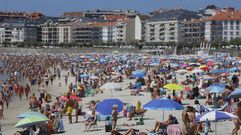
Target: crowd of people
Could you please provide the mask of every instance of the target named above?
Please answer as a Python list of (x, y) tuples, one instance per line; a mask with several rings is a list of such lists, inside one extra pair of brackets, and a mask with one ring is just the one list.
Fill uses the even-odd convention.
[[(239, 81), (240, 73), (238, 69), (232, 75), (220, 73), (212, 74), (210, 69), (219, 69), (237, 67), (231, 62), (225, 65), (221, 64), (215, 64), (202, 69), (202, 72), (194, 72), (181, 76), (177, 71), (183, 69), (179, 66), (174, 66), (170, 64), (171, 60), (159, 64), (155, 66), (151, 66), (146, 63), (151, 61), (145, 59), (139, 62), (133, 60), (131, 55), (126, 56), (128, 60), (119, 59), (106, 55), (104, 60), (100, 60), (103, 56), (95, 54), (91, 56), (80, 56), (77, 62), (72, 58), (49, 55), (45, 56), (31, 55), (24, 56), (0, 54), (0, 61), (7, 64), (0, 67), (0, 73), (7, 72), (9, 76), (7, 80), (1, 80), (1, 85), (2, 89), (0, 95), (0, 119), (4, 119), (4, 109), (8, 107), (12, 97), (19, 97), (20, 101), (26, 99), (29, 103), (29, 110), (43, 113), (49, 119), (46, 130), (39, 128), (38, 124), (34, 128), (36, 133), (40, 129), (45, 133), (53, 134), (63, 132), (64, 128), (62, 119), (66, 113), (70, 124), (73, 124), (72, 115), (75, 111), (75, 123), (79, 123), (79, 116), (83, 116), (85, 119), (84, 123), (85, 127), (84, 131), (90, 131), (90, 128), (96, 125), (98, 120), (96, 109), (96, 104), (100, 101), (91, 101), (84, 110), (80, 102), (80, 98), (91, 96), (102, 93), (101, 86), (109, 82), (121, 83), (125, 80), (135, 80), (134, 84), (130, 83), (128, 87), (131, 96), (139, 96), (145, 93), (150, 93), (150, 100), (162, 98), (168, 98), (182, 104), (185, 100), (189, 100), (193, 101), (193, 105), (188, 105), (182, 113), (182, 119), (178, 121), (175, 116), (169, 115), (167, 121), (163, 122), (157, 121), (153, 123), (154, 127), (150, 132), (160, 133), (170, 125), (181, 125), (180, 132), (185, 135), (196, 135), (204, 131), (204, 122), (196, 122), (196, 118), (206, 112), (206, 106), (213, 106), (218, 109), (228, 103), (228, 105), (222, 110), (234, 114), (239, 117), (233, 120), (235, 125), (232, 134), (237, 135), (240, 128), (241, 116), (241, 106), (238, 98), (227, 98), (227, 96), (239, 87)], [(64, 77), (64, 83), (68, 88), (67, 92), (63, 95), (54, 96), (47, 89), (56, 79)], [(123, 116), (132, 121), (134, 117), (139, 116), (143, 117), (147, 110), (142, 108), (139, 100), (137, 107), (130, 107), (126, 105), (123, 110)], [(117, 107), (113, 106), (112, 114), (110, 120), (112, 130), (111, 134), (118, 134), (117, 130), (118, 116)], [(215, 84), (225, 84), (223, 93), (218, 94), (208, 92), (208, 88)], [(183, 91), (169, 91), (164, 88), (165, 85), (170, 83), (177, 84), (182, 84), (184, 87)], [(142, 70), (146, 76), (136, 78), (131, 75), (135, 70)], [(190, 64), (188, 68), (184, 68), (189, 72), (198, 67)], [(135, 129), (129, 129), (127, 133), (132, 135), (139, 131)], [(31, 90), (32, 86), (38, 86), (38, 92)], [(69, 81), (70, 76), (75, 78), (74, 82)], [(200, 100), (205, 100), (204, 105), (200, 104)], [(62, 74), (61, 70), (66, 70), (67, 74)], [(21, 83), (22, 80), (26, 80), (27, 83)], [(59, 83), (59, 88), (63, 84)], [(54, 102), (50, 102), (55, 98)], [(142, 131), (142, 134), (147, 133)], [(179, 60), (174, 59), (175, 62)], [(15, 135), (22, 133), (19, 132)], [(213, 67), (217, 65), (219, 67)]]

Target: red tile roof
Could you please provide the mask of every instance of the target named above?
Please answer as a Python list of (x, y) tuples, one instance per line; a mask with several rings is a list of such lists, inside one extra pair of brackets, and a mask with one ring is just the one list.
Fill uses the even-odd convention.
[(219, 11), (213, 16), (206, 19), (209, 20), (213, 20), (217, 21), (230, 20), (241, 20), (241, 11), (227, 10), (223, 11)]

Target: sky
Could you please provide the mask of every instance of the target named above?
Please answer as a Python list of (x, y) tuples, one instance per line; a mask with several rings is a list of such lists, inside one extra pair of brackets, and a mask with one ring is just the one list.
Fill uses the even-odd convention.
[(147, 13), (154, 10), (162, 8), (183, 8), (197, 11), (198, 9), (202, 8), (202, 9), (206, 7), (208, 5), (213, 4), (219, 7), (234, 7), (237, 9), (241, 9), (241, 0), (0, 0), (0, 11), (15, 11), (30, 12), (34, 12), (38, 11), (50, 16), (59, 16), (63, 14), (63, 12), (76, 11), (83, 11), (93, 9), (134, 9), (139, 11), (142, 13)]

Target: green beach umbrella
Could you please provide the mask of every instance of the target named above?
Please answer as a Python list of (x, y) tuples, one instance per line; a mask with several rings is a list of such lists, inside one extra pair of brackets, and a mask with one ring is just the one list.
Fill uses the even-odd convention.
[(27, 117), (34, 116), (38, 116), (47, 117), (45, 115), (38, 112), (34, 112), (33, 111), (29, 112), (26, 112), (21, 114), (16, 117), (18, 118), (22, 118), (20, 119)]
[(15, 126), (15, 128), (23, 128), (32, 126), (38, 124), (43, 123), (49, 120), (48, 119), (45, 115), (45, 117), (43, 116), (28, 116), (30, 117), (26, 117), (20, 120)]

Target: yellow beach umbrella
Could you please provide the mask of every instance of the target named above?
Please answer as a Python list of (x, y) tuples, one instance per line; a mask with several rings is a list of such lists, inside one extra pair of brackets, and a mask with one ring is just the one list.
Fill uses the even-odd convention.
[(173, 84), (168, 84), (163, 87), (166, 89), (171, 90), (180, 91), (184, 89), (185, 88), (181, 85), (172, 83)]

